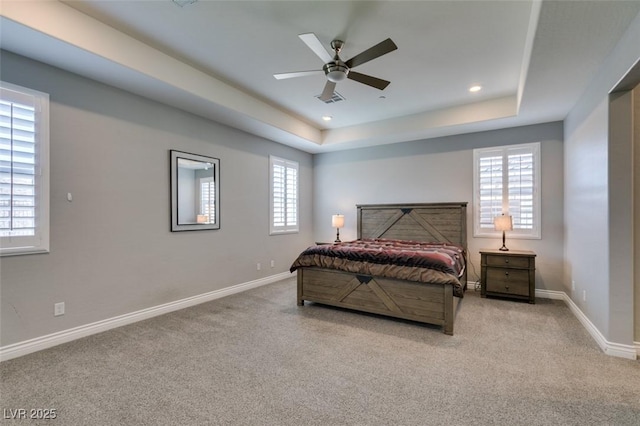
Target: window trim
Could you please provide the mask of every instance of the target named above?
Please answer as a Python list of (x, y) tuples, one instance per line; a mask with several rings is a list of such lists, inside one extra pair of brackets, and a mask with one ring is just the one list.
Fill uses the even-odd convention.
[[(299, 163), (295, 161), (289, 160), (271, 155), (269, 157), (269, 235), (275, 235), (299, 233), (300, 213), (300, 192)], [(287, 169), (292, 168), (296, 170), (296, 192), (295, 196), (296, 208), (296, 216), (295, 225), (276, 227), (274, 223), (274, 165), (278, 164), (284, 165)], [(286, 191), (285, 189), (285, 205), (286, 203)]]
[[(49, 158), (50, 143), (49, 94), (9, 83), (0, 80), (0, 98), (33, 105), (36, 110), (35, 129), (35, 169), (35, 185), (36, 190), (35, 215), (35, 236), (24, 237), (20, 236), (8, 237), (0, 237), (0, 256), (7, 256), (46, 253), (50, 252), (50, 184), (49, 173), (50, 169)], [(31, 103), (25, 100), (30, 99)]]
[[(503, 236), (500, 231), (480, 229), (480, 218), (479, 179), (479, 161), (483, 154), (492, 151), (501, 151), (503, 158), (509, 150), (518, 150), (527, 149), (532, 151), (534, 164), (533, 167), (534, 178), (533, 189), (533, 228), (529, 230), (515, 229), (511, 231), (507, 231), (509, 238), (518, 239), (541, 239), (542, 232), (541, 203), (541, 153), (540, 142), (532, 142), (534, 143), (517, 144), (483, 148), (478, 148), (473, 150), (473, 200), (474, 204), (473, 215), (473, 236), (480, 238), (493, 238)], [(502, 199), (502, 212), (508, 215), (508, 199)], [(503, 195), (509, 189), (503, 188)]]

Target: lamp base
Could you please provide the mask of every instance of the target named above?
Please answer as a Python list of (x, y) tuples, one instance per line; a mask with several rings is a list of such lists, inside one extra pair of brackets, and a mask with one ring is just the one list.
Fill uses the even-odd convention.
[(341, 241), (339, 237), (339, 228), (337, 228), (337, 236), (335, 241), (333, 242), (336, 243), (340, 243)]
[(502, 241), (503, 243), (501, 248), (498, 249), (501, 251), (509, 251), (505, 244), (505, 231), (503, 231), (502, 236)]

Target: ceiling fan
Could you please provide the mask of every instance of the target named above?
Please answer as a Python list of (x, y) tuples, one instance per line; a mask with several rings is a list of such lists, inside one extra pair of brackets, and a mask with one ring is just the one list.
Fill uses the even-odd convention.
[(389, 38), (366, 50), (346, 61), (340, 59), (339, 54), (345, 43), (340, 40), (332, 40), (331, 47), (336, 54), (332, 57), (323, 46), (315, 34), (311, 33), (299, 34), (299, 38), (325, 63), (321, 70), (304, 71), (274, 74), (275, 79), (283, 79), (313, 75), (324, 73), (328, 79), (320, 98), (321, 100), (326, 101), (331, 99), (335, 89), (336, 83), (342, 81), (346, 78), (362, 83), (380, 90), (384, 90), (391, 82), (354, 71), (351, 69), (397, 49), (395, 43)]

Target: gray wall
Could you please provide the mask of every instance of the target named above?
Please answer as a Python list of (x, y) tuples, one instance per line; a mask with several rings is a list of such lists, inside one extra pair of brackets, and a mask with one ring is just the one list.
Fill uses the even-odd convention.
[[(609, 342), (633, 345), (633, 282), (627, 277), (632, 277), (632, 253), (625, 249), (633, 233), (629, 208), (633, 195), (630, 190), (632, 179), (631, 157), (628, 146), (619, 146), (611, 139), (609, 93), (636, 63), (640, 56), (640, 14), (634, 20), (589, 85), (587, 90), (565, 120), (565, 233), (566, 285), (570, 286), (571, 280), (576, 282), (576, 290), (569, 294), (574, 302)], [(618, 245), (618, 238), (623, 238), (622, 244)], [(586, 301), (582, 298), (586, 290)]]
[(634, 209), (634, 251), (634, 318), (634, 338), (635, 342), (640, 343), (640, 84), (633, 89), (633, 125), (634, 129), (633, 138), (634, 168), (633, 166)]
[[(565, 167), (566, 275), (567, 288), (571, 288), (571, 282), (575, 282), (575, 290), (567, 293), (599, 330), (604, 331), (608, 328), (608, 311), (609, 295), (608, 232), (607, 125), (608, 115), (606, 98), (602, 98), (591, 114), (578, 125), (573, 125), (569, 120), (565, 138)], [(587, 301), (583, 301), (585, 293)]]
[(527, 249), (537, 252), (536, 288), (566, 291), (562, 284), (563, 266), (563, 127), (561, 122), (544, 124), (425, 140), (414, 142), (314, 155), (314, 234), (317, 241), (333, 241), (336, 232), (331, 227), (331, 214), (342, 212), (345, 216), (345, 228), (340, 231), (343, 240), (356, 238), (356, 204), (374, 203), (468, 201), (468, 242), (471, 262), (469, 280), (477, 280), (480, 272), (479, 249), (484, 248), (499, 248), (502, 242), (494, 238), (474, 238), (472, 225), (473, 199), (473, 148), (535, 142), (541, 142), (542, 240), (508, 238), (507, 245), (513, 249)]
[[(312, 155), (232, 129), (181, 111), (7, 52), (2, 52), (0, 72), (3, 80), (49, 93), (51, 102), (51, 250), (49, 254), (6, 257), (0, 259), (1, 318), (0, 345), (4, 346), (36, 337), (287, 271), (293, 258), (312, 241)], [(174, 149), (215, 157), (221, 159), (221, 230), (170, 233), (169, 149)], [(298, 161), (300, 165), (301, 232), (297, 234), (269, 236), (268, 158), (271, 154)], [(66, 315), (53, 318), (53, 304), (62, 301), (66, 302)], [(73, 193), (73, 203), (66, 200), (67, 192)], [(256, 262), (262, 262), (262, 271), (256, 271)], [(268, 267), (273, 258), (276, 268)]]
[[(633, 113), (632, 91), (626, 91), (622, 93), (614, 93), (609, 96), (609, 107), (608, 180), (610, 189), (608, 193), (609, 263), (609, 275), (610, 291), (609, 304), (610, 312), (621, 311), (633, 314), (634, 299), (633, 294), (633, 242)], [(632, 343), (634, 325), (632, 321), (627, 321), (623, 324), (617, 324), (614, 330), (610, 330), (609, 334), (618, 342)]]

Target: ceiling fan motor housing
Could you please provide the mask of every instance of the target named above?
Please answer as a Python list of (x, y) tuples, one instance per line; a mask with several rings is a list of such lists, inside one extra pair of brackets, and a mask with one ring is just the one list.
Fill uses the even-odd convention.
[(328, 80), (335, 83), (345, 80), (347, 77), (349, 70), (345, 63), (338, 59), (334, 61), (328, 63), (323, 66), (323, 69)]

